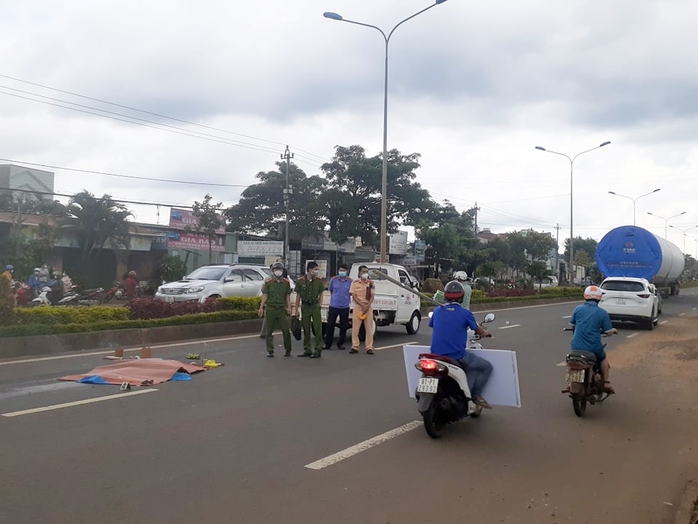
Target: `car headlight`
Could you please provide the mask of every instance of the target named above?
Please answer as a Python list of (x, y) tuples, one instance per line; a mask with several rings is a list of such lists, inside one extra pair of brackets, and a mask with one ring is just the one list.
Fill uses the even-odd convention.
[(158, 287), (157, 289), (157, 293), (160, 294), (162, 294), (162, 287)]
[(191, 287), (186, 290), (185, 293), (190, 294), (198, 293), (204, 290), (204, 286), (193, 286), (195, 287)]

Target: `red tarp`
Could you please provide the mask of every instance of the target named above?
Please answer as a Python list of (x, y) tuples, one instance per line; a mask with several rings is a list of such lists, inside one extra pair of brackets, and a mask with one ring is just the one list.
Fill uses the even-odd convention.
[(96, 375), (104, 379), (105, 383), (119, 385), (127, 382), (131, 385), (152, 385), (161, 383), (171, 380), (174, 375), (179, 372), (185, 372), (191, 374), (207, 369), (195, 364), (187, 364), (174, 360), (167, 360), (156, 358), (148, 358), (122, 361), (108, 365), (97, 367), (85, 374), (63, 376), (59, 380), (68, 381), (78, 381), (84, 378)]

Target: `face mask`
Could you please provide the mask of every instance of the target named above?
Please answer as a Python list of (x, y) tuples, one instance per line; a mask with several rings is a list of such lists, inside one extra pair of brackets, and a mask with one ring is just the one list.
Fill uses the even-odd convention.
[(339, 270), (338, 275), (341, 277), (346, 277), (346, 271), (340, 271)]
[(363, 280), (367, 280), (368, 278), (368, 273), (362, 273), (360, 276), (361, 279)]
[(281, 277), (283, 275), (283, 271), (279, 270), (276, 270), (273, 272), (276, 277)]
[(315, 277), (318, 275), (318, 271), (316, 270), (312, 270), (311, 273), (312, 276)]

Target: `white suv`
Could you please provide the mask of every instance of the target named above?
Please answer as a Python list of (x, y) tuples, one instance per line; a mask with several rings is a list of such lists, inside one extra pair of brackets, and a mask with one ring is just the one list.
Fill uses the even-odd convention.
[(171, 302), (190, 301), (195, 300), (202, 302), (209, 298), (216, 298), (233, 296), (254, 297), (261, 296), (261, 291), (264, 280), (272, 275), (268, 267), (253, 265), (229, 265), (210, 265), (200, 267), (179, 281), (164, 284), (158, 288), (155, 298)]
[(608, 277), (599, 286), (603, 293), (599, 306), (606, 310), (613, 321), (628, 321), (640, 323), (647, 329), (652, 330), (657, 323), (661, 308), (657, 291), (654, 285), (642, 278), (626, 277)]

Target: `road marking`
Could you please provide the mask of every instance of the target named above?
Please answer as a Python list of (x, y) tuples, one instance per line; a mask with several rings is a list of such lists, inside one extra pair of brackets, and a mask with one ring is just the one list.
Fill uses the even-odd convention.
[(564, 319), (571, 318), (572, 315), (567, 315), (565, 316), (561, 317)]
[(503, 330), (501, 329), (506, 329), (518, 327), (522, 327), (521, 326), (520, 324), (512, 324), (510, 325), (509, 325), (498, 327), (498, 329)]
[(563, 362), (556, 364), (556, 367), (564, 367), (566, 366), (566, 362)]
[(626, 336), (626, 338), (631, 338), (635, 337), (639, 335), (640, 334), (636, 332)]
[(660, 324), (661, 325), (668, 323), (668, 320), (664, 320), (658, 323)]
[[(63, 355), (47, 357), (40, 357), (29, 359), (25, 359), (0, 362), (0, 366), (39, 362), (91, 356), (108, 355), (114, 353), (115, 348), (109, 350), (103, 351), (87, 352), (67, 355)], [(195, 340), (165, 344), (155, 345), (149, 346), (153, 349), (156, 349), (189, 345), (205, 344), (212, 343), (246, 339), (260, 336), (256, 334), (254, 335), (244, 335), (233, 337), (215, 338), (211, 339)], [(129, 352), (140, 351), (141, 347), (125, 348), (123, 352)]]
[(412, 345), (417, 343), (415, 342), (407, 342), (409, 343), (393, 344), (395, 345), (384, 346), (376, 348), (374, 348), (374, 351), (379, 351), (387, 349), (399, 347), (403, 347), (405, 345)]
[(685, 316), (685, 313), (680, 313), (679, 316)]
[(117, 399), (158, 391), (157, 389), (145, 389), (136, 391), (111, 395), (89, 399), (52, 405), (43, 407), (11, 412), (2, 414), (3, 417), (13, 417), (31, 414), (48, 411), (66, 408), (81, 405)]
[(694, 310), (698, 309), (698, 308), (694, 307), (691, 309)]
[(423, 425), (422, 421), (414, 421), (367, 440), (304, 466), (306, 468), (316, 470), (320, 470), (349, 458), (355, 455), (415, 429)]

